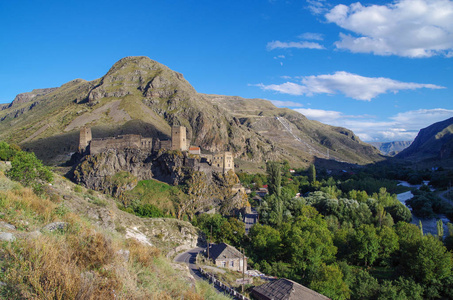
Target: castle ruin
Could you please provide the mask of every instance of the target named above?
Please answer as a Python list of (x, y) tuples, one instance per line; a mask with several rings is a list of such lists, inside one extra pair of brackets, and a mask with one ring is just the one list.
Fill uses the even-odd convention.
[(136, 134), (119, 135), (115, 137), (99, 138), (92, 138), (91, 128), (87, 127), (82, 127), (80, 131), (79, 148), (79, 153), (83, 155), (93, 155), (105, 152), (109, 150), (114, 150), (137, 149), (150, 153), (157, 152), (162, 149), (165, 150), (178, 150), (187, 154), (187, 161), (185, 165), (198, 171), (202, 171), (206, 173), (211, 172), (221, 172), (225, 173), (231, 170), (234, 172), (234, 160), (232, 152), (224, 152), (212, 154), (202, 154), (199, 147), (190, 146), (190, 141), (187, 140), (187, 128), (183, 126), (172, 126), (170, 140), (161, 140), (157, 138), (146, 138)]

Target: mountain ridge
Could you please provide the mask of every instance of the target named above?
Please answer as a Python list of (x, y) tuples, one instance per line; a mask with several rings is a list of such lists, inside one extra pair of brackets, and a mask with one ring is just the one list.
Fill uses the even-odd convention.
[(330, 126), (311, 120), (293, 110), (275, 107), (270, 101), (259, 99), (247, 99), (235, 96), (210, 95), (198, 93), (182, 75), (157, 62), (145, 57), (126, 57), (115, 63), (103, 77), (90, 81), (77, 79), (40, 94), (36, 92), (31, 101), (19, 101), (0, 112), (0, 138), (20, 144), (26, 149), (35, 151), (39, 157), (49, 163), (58, 163), (77, 148), (78, 140), (78, 130), (83, 126), (92, 126), (93, 136), (102, 137), (131, 133), (135, 133), (147, 137), (169, 137), (172, 124), (186, 126), (191, 143), (209, 151), (232, 151), (238, 160), (251, 163), (257, 166), (268, 160), (287, 160), (296, 166), (306, 166), (313, 162), (315, 158), (330, 159), (343, 162), (364, 164), (382, 160), (377, 150), (363, 142), (348, 129)]
[(433, 160), (445, 160), (453, 158), (453, 117), (443, 121), (437, 122), (427, 127), (420, 130), (417, 136), (411, 145), (396, 156), (398, 158), (414, 161)]

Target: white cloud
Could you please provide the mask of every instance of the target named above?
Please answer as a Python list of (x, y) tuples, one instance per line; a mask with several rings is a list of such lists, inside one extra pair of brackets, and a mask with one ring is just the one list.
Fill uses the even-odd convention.
[(268, 50), (281, 49), (293, 48), (302, 49), (325, 49), (323, 46), (318, 43), (312, 42), (303, 41), (301, 42), (290, 42), (272, 41), (267, 44), (267, 48)]
[(306, 40), (313, 40), (322, 41), (324, 38), (323, 34), (318, 33), (314, 33), (306, 32), (308, 33), (304, 33), (298, 36), (298, 38)]
[(333, 123), (340, 119), (340, 120), (344, 118), (343, 114), (341, 112), (316, 109), (306, 108), (302, 108), (300, 109), (293, 109), (296, 111), (304, 115), (309, 119), (314, 120), (316, 120), (320, 122), (328, 124)]
[(342, 71), (331, 74), (323, 75), (313, 76), (315, 75), (302, 77), (300, 83), (288, 82), (281, 84), (275, 84), (265, 85), (261, 83), (257, 85), (264, 90), (269, 90), (292, 95), (305, 95), (310, 96), (321, 93), (328, 94), (342, 94), (353, 99), (360, 100), (369, 101), (381, 94), (391, 92), (396, 93), (401, 90), (411, 90), (423, 88), (436, 89), (445, 88), (432, 84), (423, 84), (407, 82), (402, 82), (387, 78), (377, 77), (366, 77)]
[(278, 107), (302, 107), (303, 105), (301, 103), (290, 101), (271, 100), (269, 100), (271, 103)]
[(300, 108), (294, 110), (304, 115), (309, 119), (316, 120), (329, 125), (344, 127), (350, 129), (364, 141), (389, 141), (412, 140), (416, 137), (420, 129), (424, 128), (434, 123), (453, 117), (453, 110), (443, 109), (425, 109), (403, 112), (391, 117), (384, 121), (379, 121), (373, 117), (365, 115), (346, 115), (341, 112), (325, 110)]
[(391, 4), (363, 6), (359, 1), (348, 6), (344, 5), (337, 5), (324, 15), (328, 21), (334, 23), (344, 29), (348, 30), (354, 34), (340, 34), (340, 40), (335, 43), (336, 47), (340, 49), (347, 49), (355, 53), (373, 53), (377, 55), (396, 55), (406, 57), (429, 57), (437, 55), (444, 55), (451, 58), (453, 47), (453, 1), (449, 0), (397, 0)]
[(308, 4), (308, 8), (313, 14), (318, 15), (324, 13), (326, 10), (325, 0), (306, 0), (306, 1)]
[(279, 56), (275, 56), (274, 59), (285, 59), (285, 55), (277, 55)]

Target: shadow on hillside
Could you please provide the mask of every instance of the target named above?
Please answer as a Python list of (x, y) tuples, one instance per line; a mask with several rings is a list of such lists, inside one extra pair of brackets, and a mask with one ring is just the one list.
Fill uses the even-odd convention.
[[(75, 130), (70, 132), (56, 135), (24, 143), (20, 145), (23, 150), (34, 152), (46, 165), (59, 165), (69, 160), (72, 154), (78, 150), (79, 140), (79, 130)], [(92, 138), (98, 138), (111, 137), (119, 135), (130, 134), (139, 134), (145, 137), (156, 137), (160, 139), (170, 139), (169, 135), (160, 131), (154, 125), (138, 120), (131, 120), (122, 125), (110, 126), (96, 126), (92, 127)]]

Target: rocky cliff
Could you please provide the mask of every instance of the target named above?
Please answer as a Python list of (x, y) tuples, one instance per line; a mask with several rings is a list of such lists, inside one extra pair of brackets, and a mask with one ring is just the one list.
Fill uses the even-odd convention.
[(453, 118), (448, 118), (450, 119), (435, 123), (425, 128), (421, 129), (417, 136), (411, 145), (395, 157), (400, 158), (415, 161), (420, 161), (429, 159), (442, 160), (449, 160), (453, 159)]

